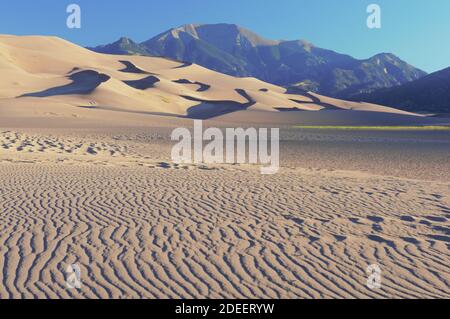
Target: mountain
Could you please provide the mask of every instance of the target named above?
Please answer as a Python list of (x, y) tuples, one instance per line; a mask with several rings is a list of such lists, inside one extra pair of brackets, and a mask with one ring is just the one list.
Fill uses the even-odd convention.
[(378, 90), (371, 93), (361, 94), (354, 97), (354, 100), (379, 103), (396, 107), (407, 111), (426, 112), (450, 114), (450, 67), (445, 69), (428, 75), (418, 80), (398, 86)]
[(117, 41), (111, 44), (104, 45), (93, 48), (87, 48), (100, 53), (110, 54), (125, 55), (151, 55), (146, 48), (130, 39), (125, 37), (122, 37)]
[(169, 57), (181, 61), (199, 64), (210, 69), (230, 75), (242, 77), (254, 77), (278, 85), (295, 87), (300, 89), (340, 98), (350, 98), (357, 94), (370, 92), (376, 89), (400, 85), (423, 77), (426, 73), (408, 64), (392, 54), (386, 53), (379, 54), (366, 60), (359, 60), (347, 55), (320, 48), (304, 40), (288, 41), (278, 41), (266, 39), (247, 29), (231, 24), (215, 24), (211, 25), (189, 24), (162, 33), (149, 40), (139, 44), (130, 41), (133, 45), (119, 45), (115, 44), (93, 48), (94, 51), (105, 53), (134, 54)]

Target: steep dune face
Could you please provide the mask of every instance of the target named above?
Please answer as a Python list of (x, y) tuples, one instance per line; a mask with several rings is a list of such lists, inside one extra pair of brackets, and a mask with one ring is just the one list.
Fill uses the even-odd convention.
[[(418, 118), (416, 114), (371, 104), (340, 101), (306, 93), (289, 92), (284, 88), (252, 78), (237, 78), (209, 70), (194, 64), (188, 64), (162, 58), (134, 56), (128, 57), (95, 53), (58, 38), (33, 36), (32, 37), (0, 36), (0, 67), (2, 75), (0, 82), (0, 113), (4, 116), (9, 116), (26, 113), (20, 111), (26, 101), (43, 105), (58, 105), (58, 114), (62, 117), (77, 118), (78, 122), (84, 119), (104, 119), (107, 112), (141, 113), (147, 115), (155, 114), (168, 116), (207, 119), (238, 111), (244, 112), (261, 111), (267, 123), (273, 117), (280, 121), (279, 113), (290, 110), (289, 123), (303, 117), (303, 111), (344, 110), (380, 112), (386, 115), (397, 114)], [(28, 117), (41, 116), (50, 113), (44, 108), (36, 108)], [(123, 114), (120, 122), (126, 122), (127, 115)]]

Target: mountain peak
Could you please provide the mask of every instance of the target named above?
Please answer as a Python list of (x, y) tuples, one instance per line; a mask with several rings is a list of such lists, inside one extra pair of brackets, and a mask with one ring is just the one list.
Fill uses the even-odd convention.
[(120, 44), (118, 43), (127, 45), (131, 44), (134, 44), (135, 42), (129, 38), (127, 37), (122, 37), (117, 41), (114, 43)]
[(173, 35), (178, 38), (180, 33), (184, 32), (193, 36), (198, 39), (197, 28), (201, 26), (201, 24), (186, 24), (175, 28), (174, 28), (168, 31), (170, 33)]
[(403, 62), (399, 57), (392, 53), (388, 53), (384, 52), (383, 53), (379, 53), (375, 55), (368, 59), (370, 60), (374, 60), (379, 59), (385, 61), (401, 61)]
[(183, 33), (199, 40), (214, 41), (213, 37), (219, 40), (217, 41), (234, 42), (244, 40), (253, 46), (275, 45), (279, 43), (279, 41), (271, 40), (266, 39), (247, 29), (235, 24), (220, 23), (216, 24), (186, 24), (170, 30), (161, 34), (157, 37), (165, 39), (169, 36), (179, 39)]
[(139, 44), (135, 42), (131, 39), (127, 37), (122, 37), (118, 40), (110, 44), (99, 46), (95, 48), (87, 48), (97, 52), (102, 53), (112, 54), (125, 55), (132, 54), (143, 55), (147, 55), (150, 53), (146, 49)]

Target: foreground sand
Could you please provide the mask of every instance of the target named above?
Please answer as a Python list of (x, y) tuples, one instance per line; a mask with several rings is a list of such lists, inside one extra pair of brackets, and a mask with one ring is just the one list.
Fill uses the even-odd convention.
[[(384, 133), (324, 133), (312, 131), (286, 130), (282, 133), (282, 169), (278, 175), (261, 176), (258, 167), (242, 165), (174, 165), (169, 161), (170, 143), (167, 138), (170, 128), (139, 130), (103, 130), (79, 133), (75, 130), (0, 129), (0, 298), (139, 298), (222, 298), (324, 298), (347, 297), (394, 298), (450, 298), (450, 266), (450, 206), (449, 137), (444, 133), (432, 133), (428, 136), (396, 133), (395, 138)], [(65, 283), (65, 268), (72, 263), (79, 263), (82, 271), (82, 290), (68, 290)], [(376, 263), (382, 268), (382, 287), (376, 291), (366, 288), (366, 266)]]

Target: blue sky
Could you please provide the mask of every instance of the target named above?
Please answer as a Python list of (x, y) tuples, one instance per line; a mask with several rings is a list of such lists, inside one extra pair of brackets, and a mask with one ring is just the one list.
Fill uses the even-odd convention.
[[(172, 27), (188, 23), (234, 23), (250, 29), (267, 38), (278, 39), (305, 39), (321, 47), (352, 55), (358, 58), (367, 58), (379, 52), (392, 52), (413, 65), (431, 72), (450, 66), (450, 0), (263, 0), (95, 0), (2, 0), (0, 4), (0, 33), (21, 35), (28, 34), (56, 35), (84, 46), (91, 46), (113, 42), (121, 36), (128, 36), (137, 41), (143, 41)], [(66, 6), (72, 3), (80, 4), (82, 11), (82, 28), (78, 30), (71, 30), (66, 27)], [(382, 28), (378, 30), (368, 29), (366, 25), (367, 14), (366, 7), (372, 3), (380, 4), (382, 11)]]

